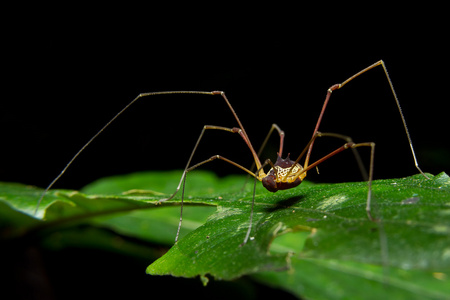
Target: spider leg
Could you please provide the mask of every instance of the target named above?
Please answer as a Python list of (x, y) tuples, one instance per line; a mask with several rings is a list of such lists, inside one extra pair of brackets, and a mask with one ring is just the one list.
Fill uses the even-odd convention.
[[(340, 84), (336, 84), (332, 86), (327, 90), (327, 94), (313, 133), (313, 137), (317, 133), (326, 108), (332, 93), (334, 91), (341, 88), (346, 84), (364, 73), (378, 66), (382, 66), (390, 87), (403, 123), (404, 128), (409, 144), (413, 158), (415, 166), (420, 173), (426, 178), (429, 179), (429, 177), (420, 169), (415, 153), (412, 142), (406, 122), (405, 118), (402, 111), (399, 101), (386, 67), (383, 61), (381, 60), (354, 74), (350, 77)], [(314, 142), (310, 144), (307, 155), (305, 161), (305, 165), (307, 165), (309, 161), (312, 149)]]
[(211, 95), (215, 95), (217, 92), (193, 91), (165, 91), (161, 92), (157, 92), (141, 93), (130, 102), (111, 119), (93, 136), (80, 148), (61, 171), (53, 180), (44, 190), (38, 200), (34, 213), (35, 216), (39, 209), (39, 207), (43, 199), (46, 194), (53, 186), (64, 174), (71, 165), (77, 158), (100, 134), (104, 132), (107, 127), (112, 123), (121, 115), (131, 106), (141, 98), (150, 96), (159, 95), (182, 94), (188, 94)]
[[(250, 213), (249, 224), (246, 235), (243, 242), (240, 245), (240, 247), (244, 246), (247, 242), (250, 236), (252, 227), (253, 219), (254, 208), (254, 204), (256, 192), (256, 187), (258, 176), (257, 178), (255, 175), (253, 192), (251, 209)], [(259, 173), (265, 166), (269, 164), (270, 165), (273, 167), (273, 164), (270, 159), (267, 159), (257, 171), (256, 173)]]
[[(261, 154), (268, 142), (270, 138), (274, 131), (275, 130), (279, 133), (280, 141), (278, 153), (279, 156), (282, 156), (284, 144), (284, 138), (285, 134), (283, 130), (276, 124), (274, 124), (276, 123), (272, 124), (271, 128), (257, 153), (258, 158), (260, 158)], [(249, 170), (253, 171), (256, 164), (254, 160)], [(247, 179), (243, 187), (244, 190), (248, 180), (248, 176)], [(256, 172), (259, 173), (259, 170)]]
[[(111, 119), (93, 136), (79, 149), (62, 170), (44, 190), (37, 201), (34, 215), (36, 215), (39, 209), (41, 203), (46, 194), (63, 175), (72, 164), (78, 157), (99, 135), (105, 131), (108, 126), (112, 123), (131, 106), (140, 99), (145, 97), (159, 95), (184, 94), (213, 95), (220, 95), (228, 106), (240, 127), (231, 129), (220, 127), (212, 128), (215, 129), (220, 129), (239, 133), (246, 143), (250, 150), (254, 158), (255, 164), (259, 169), (261, 166), (258, 156), (254, 150), (241, 122), (227, 98), (223, 92), (219, 91), (205, 92), (207, 91), (164, 91), (162, 92), (157, 92), (141, 93), (131, 101)], [(191, 160), (195, 150), (195, 148), (187, 165), (189, 166)], [(178, 186), (177, 191), (179, 190), (183, 177)], [(170, 200), (176, 193), (169, 198)], [(259, 175), (262, 175), (261, 170)], [(211, 127), (206, 129), (212, 129)], [(196, 146), (198, 145), (199, 139)]]
[[(359, 153), (355, 147), (353, 147), (349, 149), (353, 150), (352, 151), (359, 168), (361, 173), (364, 180), (364, 181), (368, 181), (369, 180), (369, 176), (360, 156)], [(343, 140), (347, 143), (353, 143), (353, 141), (351, 137), (344, 135), (333, 133), (323, 133), (319, 132), (319, 137), (324, 137), (324, 136), (337, 138)], [(304, 167), (307, 167), (306, 163)]]
[[(376, 218), (373, 217), (371, 211), (371, 201), (372, 187), (373, 173), (374, 163), (375, 147), (375, 143), (371, 142), (361, 143), (355, 143), (350, 141), (328, 154), (311, 164), (306, 167), (297, 174), (295, 175), (299, 176), (304, 173), (315, 167), (328, 159), (341, 152), (348, 149), (354, 149), (360, 147), (371, 147), (370, 161), (368, 179), (367, 178), (368, 184), (368, 191), (366, 205), (366, 211), (368, 218), (372, 221), (376, 221)], [(329, 133), (317, 133), (319, 134), (314, 136), (328, 136), (337, 137), (346, 139), (347, 137), (341, 135)]]
[[(184, 203), (184, 197), (185, 185), (186, 177), (187, 173), (205, 164), (213, 161), (217, 159), (224, 161), (246, 172), (251, 176), (255, 177), (255, 186), (256, 184), (256, 180), (261, 178), (257, 175), (262, 171), (258, 170), (257, 174), (252, 172), (251, 171), (237, 163), (220, 155), (215, 155), (194, 165), (191, 166), (192, 159), (203, 137), (206, 130), (219, 130), (226, 131), (232, 133), (238, 133), (244, 140), (246, 143), (247, 138), (243, 131), (239, 128), (228, 128), (220, 126), (205, 125), (202, 130), (189, 158), (186, 166), (184, 170), (179, 183), (176, 189), (173, 194), (169, 197), (165, 199), (159, 200), (161, 202), (173, 199), (180, 189), (181, 188), (182, 190), (180, 219), (175, 240), (176, 243), (178, 241), (179, 235), (181, 229), (182, 221), (182, 215)], [(253, 198), (251, 211), (251, 215), (253, 214), (253, 210), (254, 198)], [(259, 168), (262, 169), (262, 166)]]
[(280, 141), (278, 153), (279, 156), (282, 156), (284, 143), (284, 138), (285, 134), (283, 130), (282, 131), (278, 125), (274, 123), (275, 124), (272, 124), (271, 128), (268, 133), (257, 154), (259, 158), (268, 141), (274, 130), (275, 130), (278, 132), (280, 139)]

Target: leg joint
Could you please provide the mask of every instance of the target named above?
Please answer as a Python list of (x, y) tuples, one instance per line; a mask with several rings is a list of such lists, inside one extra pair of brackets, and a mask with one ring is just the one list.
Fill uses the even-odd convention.
[(340, 89), (342, 85), (340, 84), (336, 84), (332, 86), (328, 89), (329, 94), (330, 93), (331, 93), (335, 90)]
[(222, 95), (225, 93), (222, 91), (212, 91), (211, 94), (216, 95)]
[(344, 147), (346, 149), (350, 148), (354, 148), (356, 144), (353, 142), (349, 142), (345, 144)]

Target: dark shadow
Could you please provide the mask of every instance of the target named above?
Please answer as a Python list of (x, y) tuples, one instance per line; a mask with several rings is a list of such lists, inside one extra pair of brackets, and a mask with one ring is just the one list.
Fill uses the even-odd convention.
[(301, 195), (292, 197), (279, 201), (271, 207), (265, 209), (266, 212), (275, 212), (275, 211), (288, 208), (295, 204), (300, 203), (298, 202), (304, 201), (305, 196)]

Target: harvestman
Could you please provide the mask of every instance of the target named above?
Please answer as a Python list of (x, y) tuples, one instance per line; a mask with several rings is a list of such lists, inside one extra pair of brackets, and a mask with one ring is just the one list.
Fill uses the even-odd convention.
[[(343, 82), (332, 86), (327, 90), (327, 94), (313, 133), (312, 137), (295, 161), (291, 160), (288, 156), (283, 159), (284, 132), (275, 124), (273, 124), (259, 152), (255, 151), (245, 130), (239, 118), (224, 93), (220, 91), (207, 92), (199, 91), (173, 91), (144, 93), (140, 94), (119, 112), (84, 145), (74, 156), (59, 174), (44, 191), (38, 201), (35, 215), (43, 198), (49, 189), (55, 184), (84, 149), (129, 107), (140, 98), (148, 96), (171, 94), (189, 94), (220, 95), (228, 106), (239, 126), (231, 128), (219, 126), (205, 125), (202, 130), (190, 156), (175, 192), (169, 197), (158, 202), (163, 202), (172, 199), (182, 187), (181, 208), (180, 219), (177, 231), (175, 243), (178, 239), (182, 221), (183, 204), (186, 174), (199, 166), (217, 159), (222, 160), (237, 167), (253, 176), (255, 180), (249, 226), (242, 245), (246, 244), (251, 233), (255, 195), (256, 181), (261, 181), (264, 187), (271, 192), (293, 188), (299, 185), (306, 176), (308, 171), (333, 156), (347, 149), (352, 149), (365, 179), (368, 183), (368, 191), (366, 205), (366, 210), (369, 220), (376, 221), (371, 212), (371, 199), (375, 143), (371, 142), (359, 143), (354, 143), (351, 138), (343, 135), (331, 133), (319, 133), (319, 127), (332, 92), (341, 88), (350, 81), (377, 66), (382, 66), (388, 81), (399, 111), (408, 140), (416, 168), (424, 177), (428, 178), (419, 167), (405, 119), (398, 99), (384, 62), (380, 60), (355, 74)], [(191, 166), (191, 161), (206, 130), (221, 130), (239, 134), (247, 145), (253, 157), (257, 172), (251, 172), (252, 168), (248, 169), (220, 155), (215, 155), (201, 162)], [(344, 140), (345, 144), (309, 165), (311, 152), (315, 141), (317, 137), (332, 137)], [(261, 163), (259, 156), (261, 152), (274, 130), (278, 132), (280, 144), (275, 163), (268, 159)], [(371, 147), (369, 174), (366, 173), (359, 156), (355, 149), (359, 147)], [(272, 168), (265, 174), (264, 169), (268, 165)], [(303, 166), (299, 162), (306, 155)]]

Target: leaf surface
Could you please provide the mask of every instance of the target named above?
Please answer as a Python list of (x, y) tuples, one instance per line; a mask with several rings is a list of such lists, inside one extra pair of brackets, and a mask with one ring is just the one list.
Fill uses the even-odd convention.
[[(200, 276), (206, 281), (207, 276), (229, 280), (250, 274), (259, 281), (288, 290), (297, 295), (320, 299), (339, 299), (339, 295), (351, 293), (355, 299), (370, 295), (380, 295), (387, 289), (391, 294), (403, 297), (443, 299), (450, 293), (450, 178), (444, 173), (425, 179), (421, 174), (401, 179), (378, 180), (373, 182), (373, 212), (380, 222), (369, 221), (365, 211), (367, 192), (367, 183), (313, 184), (305, 182), (298, 188), (272, 194), (257, 186), (251, 236), (247, 244), (241, 247), (249, 225), (253, 181), (242, 190), (245, 177), (236, 176), (219, 179), (210, 173), (198, 171), (188, 175), (183, 220), (182, 237), (170, 250), (147, 268), (148, 274), (190, 277)], [(157, 206), (158, 201), (169, 196), (179, 182), (180, 172), (148, 172), (102, 179), (79, 192), (63, 190), (50, 191), (44, 199), (37, 216), (33, 216), (35, 204), (42, 190), (18, 184), (4, 184), (0, 186), (0, 216), (3, 238), (9, 238), (31, 232), (69, 224), (87, 223), (98, 228), (107, 228), (125, 236), (171, 245), (178, 226), (180, 195)]]

